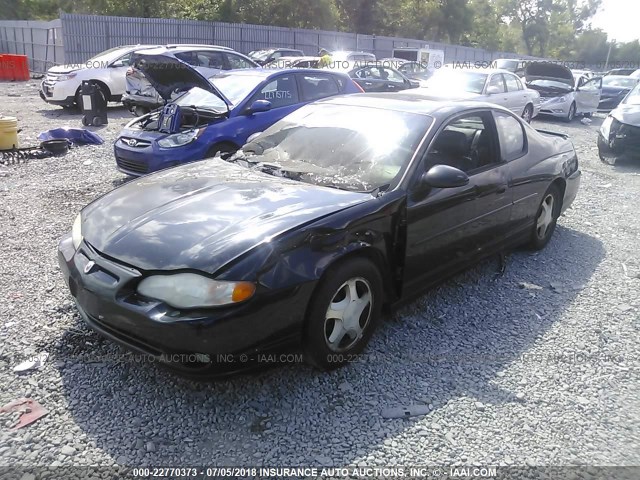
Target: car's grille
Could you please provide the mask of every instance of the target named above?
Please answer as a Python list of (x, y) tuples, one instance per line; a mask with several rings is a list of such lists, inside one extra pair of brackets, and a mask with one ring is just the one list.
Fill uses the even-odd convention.
[(619, 130), (618, 135), (624, 135), (625, 140), (624, 141), (624, 145), (635, 150), (640, 148), (640, 127), (636, 127), (625, 124), (623, 124)]
[(123, 169), (129, 171), (137, 173), (144, 174), (148, 173), (149, 168), (148, 165), (142, 162), (120, 158), (121, 157), (116, 157), (116, 161), (118, 166)]
[(150, 146), (151, 142), (144, 140), (126, 137), (121, 137), (120, 140), (122, 143), (130, 147), (137, 148), (145, 148)]

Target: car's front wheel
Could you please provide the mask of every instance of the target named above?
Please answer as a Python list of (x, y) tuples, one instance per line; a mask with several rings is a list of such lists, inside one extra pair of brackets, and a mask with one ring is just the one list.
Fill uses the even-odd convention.
[(574, 119), (576, 112), (576, 104), (574, 103), (572, 103), (570, 107), (569, 111), (565, 119), (566, 122), (570, 122)]
[(363, 258), (354, 258), (336, 266), (325, 274), (314, 294), (308, 309), (304, 337), (304, 347), (305, 359), (314, 366), (324, 370), (334, 369), (347, 363), (365, 348), (380, 318), (383, 300), (383, 286), (380, 272), (374, 264)]
[(527, 104), (529, 105), (526, 105), (522, 114), (522, 118), (525, 122), (530, 123), (533, 117), (533, 107), (531, 104)]
[(532, 249), (537, 250), (544, 248), (551, 238), (555, 229), (558, 218), (560, 214), (562, 198), (559, 188), (555, 185), (551, 185), (544, 195), (535, 218), (535, 224), (531, 236), (529, 244)]

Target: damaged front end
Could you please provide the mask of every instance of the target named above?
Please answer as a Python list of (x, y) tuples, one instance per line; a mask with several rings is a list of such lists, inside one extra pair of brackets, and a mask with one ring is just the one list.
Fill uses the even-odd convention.
[(610, 114), (604, 121), (599, 132), (598, 141), (599, 156), (604, 163), (614, 164), (617, 160), (622, 158), (635, 159), (640, 159), (640, 126), (630, 125), (622, 122)]

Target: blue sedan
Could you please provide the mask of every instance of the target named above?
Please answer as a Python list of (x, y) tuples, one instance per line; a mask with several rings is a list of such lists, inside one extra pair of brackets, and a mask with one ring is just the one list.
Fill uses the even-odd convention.
[(255, 69), (230, 71), (207, 79), (194, 69), (174, 58), (149, 55), (142, 64), (143, 73), (167, 102), (164, 107), (134, 120), (125, 126), (115, 142), (114, 149), (118, 170), (129, 175), (138, 176), (173, 166), (219, 155), (225, 157), (245, 144), (251, 135), (263, 131), (293, 111), (310, 102), (335, 95), (362, 92), (361, 88), (344, 73), (306, 69), (268, 70)]

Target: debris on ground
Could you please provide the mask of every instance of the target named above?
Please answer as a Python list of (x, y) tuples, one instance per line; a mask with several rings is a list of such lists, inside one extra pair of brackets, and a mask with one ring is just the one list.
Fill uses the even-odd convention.
[(14, 367), (13, 371), (17, 373), (25, 372), (42, 367), (46, 361), (49, 355), (46, 351), (38, 355), (23, 362)]
[(28, 398), (20, 398), (0, 407), (0, 413), (14, 413), (16, 412), (20, 414), (17, 423), (11, 426), (11, 430), (16, 430), (24, 427), (34, 422), (48, 413), (46, 409), (35, 400)]
[(381, 413), (382, 417), (387, 419), (400, 418), (406, 418), (425, 415), (430, 412), (428, 405), (411, 405), (406, 407), (392, 407), (383, 409)]

